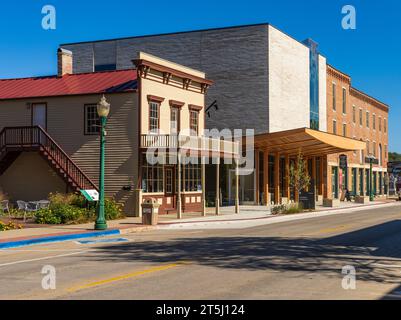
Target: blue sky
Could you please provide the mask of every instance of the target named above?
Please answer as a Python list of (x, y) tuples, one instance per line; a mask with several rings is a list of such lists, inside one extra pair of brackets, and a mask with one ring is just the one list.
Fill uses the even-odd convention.
[[(60, 43), (64, 43), (189, 30), (268, 22), (299, 40), (310, 37), (319, 43), (321, 52), (327, 57), (329, 63), (352, 76), (353, 86), (385, 102), (391, 106), (389, 126), (390, 138), (390, 151), (401, 151), (401, 0), (383, 0), (379, 1), (367, 0), (330, 1), (306, 0), (249, 0), (245, 1), (229, 0), (178, 1), (174, 0), (164, 1), (154, 0), (149, 2), (128, 0), (110, 1), (44, 0), (2, 1), (0, 13), (1, 40), (0, 45), (0, 78), (9, 78), (56, 74), (56, 51)], [(57, 11), (57, 30), (44, 31), (41, 26), (42, 15), (41, 10), (43, 5), (54, 5)], [(347, 4), (355, 6), (357, 13), (357, 30), (344, 30), (341, 26), (341, 8)]]

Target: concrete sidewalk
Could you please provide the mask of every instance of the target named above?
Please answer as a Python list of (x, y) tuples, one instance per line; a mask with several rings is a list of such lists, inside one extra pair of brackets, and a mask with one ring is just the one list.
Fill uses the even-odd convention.
[[(298, 214), (273, 216), (267, 207), (263, 206), (240, 206), (240, 214), (235, 214), (234, 207), (222, 207), (218, 216), (214, 215), (214, 208), (207, 208), (207, 216), (202, 216), (198, 213), (185, 213), (182, 219), (177, 219), (175, 214), (159, 216), (159, 226), (145, 226), (141, 224), (141, 218), (137, 217), (130, 217), (120, 220), (108, 221), (108, 229), (106, 233), (97, 232), (93, 230), (93, 223), (74, 225), (29, 225), (23, 229), (0, 232), (0, 247), (12, 242), (23, 243), (32, 239), (38, 242), (45, 238), (50, 240), (54, 237), (58, 241), (65, 241), (71, 238), (105, 236), (115, 234), (125, 234), (135, 232), (140, 232), (158, 229), (165, 229), (186, 226), (199, 226), (210, 225), (235, 224), (243, 222), (261, 223), (261, 220), (269, 219), (270, 220), (262, 223), (276, 223), (284, 221), (296, 220), (360, 210), (365, 209), (376, 209), (385, 206), (398, 205), (393, 201), (377, 201), (372, 203), (360, 205), (344, 203), (338, 208), (320, 208), (316, 211)], [(401, 202), (397, 204), (401, 206)]]

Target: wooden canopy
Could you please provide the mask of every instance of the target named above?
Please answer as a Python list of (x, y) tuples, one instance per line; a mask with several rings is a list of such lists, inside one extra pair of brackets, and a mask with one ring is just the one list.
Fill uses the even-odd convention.
[(319, 156), (331, 154), (362, 150), (366, 149), (366, 144), (365, 142), (328, 133), (314, 130), (307, 128), (301, 128), (297, 129), (271, 133), (260, 134), (255, 136), (255, 149), (267, 149), (271, 153), (279, 153), (285, 155), (294, 156), (298, 154), (300, 149), (305, 156)]

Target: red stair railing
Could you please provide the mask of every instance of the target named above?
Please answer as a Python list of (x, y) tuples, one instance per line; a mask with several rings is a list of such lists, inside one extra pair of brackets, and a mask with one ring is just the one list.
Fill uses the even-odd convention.
[(2, 153), (7, 151), (9, 149), (24, 150), (35, 149), (39, 148), (54, 161), (59, 168), (63, 170), (69, 179), (80, 189), (98, 189), (96, 185), (74, 162), (44, 129), (38, 126), (24, 127), (4, 127), (0, 134), (0, 159)]

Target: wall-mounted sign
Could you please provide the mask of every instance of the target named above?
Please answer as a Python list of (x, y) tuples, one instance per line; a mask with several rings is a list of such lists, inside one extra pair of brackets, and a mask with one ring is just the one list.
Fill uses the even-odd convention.
[(97, 190), (93, 189), (89, 190), (80, 190), (82, 195), (89, 201), (91, 202), (98, 201), (99, 199), (99, 194)]

